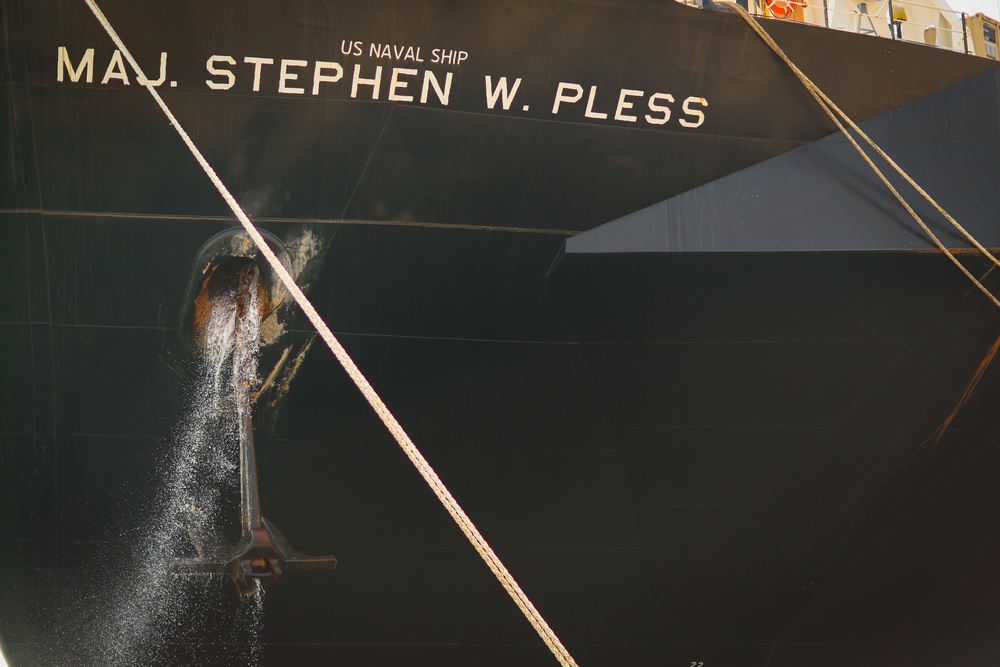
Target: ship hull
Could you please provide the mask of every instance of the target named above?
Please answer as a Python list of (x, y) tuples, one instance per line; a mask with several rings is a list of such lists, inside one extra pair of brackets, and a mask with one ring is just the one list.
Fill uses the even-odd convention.
[[(198, 7), (198, 14), (109, 3), (107, 14), (153, 76), (159, 53), (167, 52), (163, 96), (257, 223), (304, 254), (299, 273), (319, 311), (581, 664), (774, 665), (992, 664), (997, 656), (996, 433), (997, 309), (926, 239), (874, 182), (794, 79), (735, 15), (647, 3), (386, 3), (360, 8), (348, 3)], [(161, 502), (162, 468), (186, 404), (191, 379), (190, 296), (202, 244), (234, 221), (136, 78), (113, 66), (113, 47), (85, 8), (5, 1), (7, 122), (12, 129), (3, 200), (3, 280), (14, 295), (2, 316), (3, 594), (0, 641), (12, 665), (101, 664), (101, 598), (134, 568), (136, 541)], [(291, 574), (267, 589), (260, 664), (554, 664), (551, 656), (442, 509), (338, 364), (292, 311), (262, 364), (263, 376), (286, 345), (300, 360), (255, 407), (263, 511), (300, 551), (338, 557), (334, 572)], [(988, 247), (1000, 246), (991, 218), (998, 94), (991, 62), (913, 45), (768, 22), (776, 37), (828, 93), (898, 151)], [(237, 595), (221, 584), (205, 593), (212, 600), (150, 663), (247, 664)], [(992, 288), (1000, 288), (988, 263), (950, 236), (962, 262)], [(502, 76), (523, 81), (508, 110), (486, 93)], [(644, 124), (654, 92), (673, 96), (669, 122)], [(846, 54), (846, 69), (815, 56), (817, 42)], [(258, 92), (247, 57), (263, 59)], [(88, 84), (83, 58), (94, 48), (94, 81)]]

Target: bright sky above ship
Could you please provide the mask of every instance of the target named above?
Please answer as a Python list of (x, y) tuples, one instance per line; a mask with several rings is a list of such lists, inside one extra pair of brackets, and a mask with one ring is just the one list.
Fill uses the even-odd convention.
[(993, 18), (1000, 18), (1000, 2), (997, 0), (944, 0), (956, 11), (965, 11), (969, 16), (981, 12)]

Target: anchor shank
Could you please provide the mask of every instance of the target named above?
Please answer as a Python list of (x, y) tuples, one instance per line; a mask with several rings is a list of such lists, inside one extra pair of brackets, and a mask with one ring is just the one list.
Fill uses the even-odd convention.
[(243, 530), (243, 535), (248, 535), (253, 529), (262, 527), (262, 519), (254, 441), (253, 436), (253, 428), (250, 409), (248, 404), (245, 410), (241, 410), (240, 437), (241, 488)]
[(233, 377), (239, 421), (241, 481), (242, 531), (244, 536), (248, 535), (255, 529), (262, 528), (262, 520), (253, 432), (252, 409), (250, 398), (251, 381), (245, 377), (240, 371), (252, 356), (247, 336), (256, 335), (256, 328), (249, 332), (246, 321), (252, 310), (252, 292), (257, 289), (259, 275), (256, 267), (245, 267), (239, 274), (236, 299), (236, 345)]

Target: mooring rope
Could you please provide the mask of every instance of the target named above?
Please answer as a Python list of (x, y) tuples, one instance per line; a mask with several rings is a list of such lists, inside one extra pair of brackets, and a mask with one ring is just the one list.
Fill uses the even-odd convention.
[(875, 164), (845, 127), (844, 123), (860, 135), (877, 154), (881, 157), (942, 215), (961, 234), (996, 265), (1000, 267), (1000, 261), (983, 246), (928, 193), (922, 188), (888, 155), (841, 109), (796, 66), (755, 18), (741, 6), (730, 0), (718, 0), (719, 4), (726, 6), (741, 16), (762, 39), (785, 63), (802, 83), (819, 105), (846, 137), (869, 166), (935, 244), (996, 306), (1000, 307), (1000, 302), (957, 258), (940, 240)]
[(267, 244), (259, 232), (146, 77), (133, 57), (94, 0), (84, 0), (135, 72), (139, 83), (147, 89), (262, 254), (379, 417), (475, 549), (563, 667), (576, 667), (576, 662), (541, 615), (434, 470), (403, 429), (338, 340)]

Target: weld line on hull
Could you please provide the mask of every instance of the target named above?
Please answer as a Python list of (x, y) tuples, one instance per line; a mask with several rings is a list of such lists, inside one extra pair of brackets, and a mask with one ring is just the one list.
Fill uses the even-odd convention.
[[(353, 225), (400, 227), (411, 227), (520, 233), (573, 236), (581, 232), (573, 230), (514, 227), (487, 225), (471, 225), (409, 221), (386, 221), (351, 219), (335, 219), (304, 217), (255, 217), (255, 222), (272, 223)], [(99, 218), (115, 218), (145, 220), (212, 221), (233, 222), (232, 216), (214, 215), (194, 215), (112, 212), (28, 209), (0, 209), (0, 215), (33, 214), (66, 217)]]

